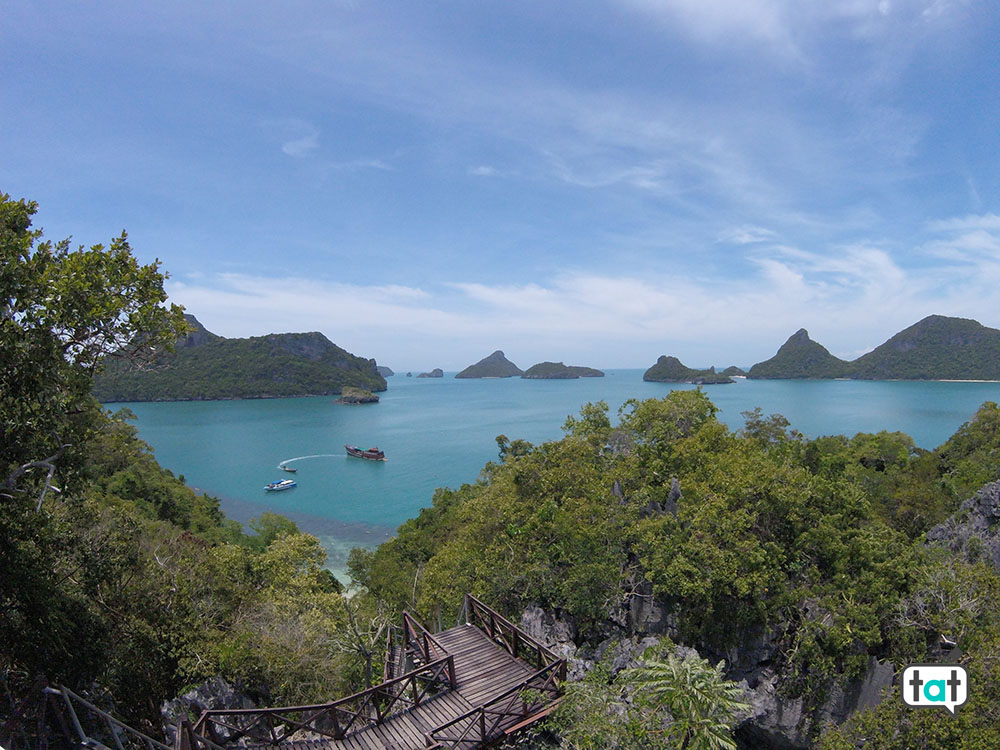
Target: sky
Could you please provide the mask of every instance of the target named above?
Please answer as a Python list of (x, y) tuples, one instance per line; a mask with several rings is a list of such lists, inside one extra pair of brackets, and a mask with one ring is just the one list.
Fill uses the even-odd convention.
[(78, 245), (105, 243), (125, 229), (140, 261), (161, 261), (169, 295), (213, 332), (229, 337), (318, 329), (340, 346), (398, 370), (460, 369), (499, 348), (523, 369), (543, 359), (597, 367), (647, 367), (664, 353), (693, 366), (749, 365), (768, 358), (800, 327), (837, 355), (851, 360), (929, 314), (961, 316), (1000, 328), (1000, 6), (993, 0), (612, 0), (601, 2), (383, 2), (363, 0), (80, 3), (0, 0), (0, 192), (39, 203), (35, 224), (53, 241), (71, 236)]

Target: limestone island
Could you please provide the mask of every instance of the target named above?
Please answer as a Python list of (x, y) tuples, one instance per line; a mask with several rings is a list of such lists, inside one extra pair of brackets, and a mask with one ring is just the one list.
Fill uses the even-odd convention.
[(342, 390), (340, 397), (334, 402), (342, 404), (355, 404), (378, 403), (380, 398), (368, 390), (349, 386), (345, 386)]
[(487, 357), (459, 372), (455, 377), (462, 379), (485, 378), (505, 378), (523, 375), (523, 371), (507, 359), (502, 350), (497, 350)]
[(376, 371), (384, 378), (393, 376), (395, 374), (393, 370), (386, 366), (380, 365), (376, 367)]
[(561, 362), (550, 362), (546, 361), (533, 365), (520, 376), (525, 379), (575, 379), (583, 377), (604, 377), (604, 372), (593, 368), (578, 366), (568, 366)]
[(439, 368), (435, 368), (429, 372), (423, 372), (415, 377), (422, 378), (443, 378), (443, 370)]
[(176, 342), (174, 351), (161, 353), (151, 366), (139, 367), (124, 358), (108, 358), (104, 369), (94, 380), (92, 393), (100, 402), (219, 400), (338, 395), (348, 386), (371, 391), (384, 391), (387, 387), (375, 360), (356, 356), (335, 345), (320, 332), (271, 334), (247, 338), (225, 338), (209, 331), (192, 315), (184, 315), (189, 330)]
[(686, 383), (701, 385), (734, 383), (733, 379), (729, 375), (717, 373), (714, 367), (704, 370), (693, 369), (685, 366), (675, 357), (663, 355), (658, 358), (657, 362), (644, 373), (643, 380), (650, 382), (663, 382)]
[(800, 329), (788, 339), (771, 359), (754, 365), (747, 374), (751, 378), (801, 378), (821, 379), (836, 378), (874, 380), (959, 380), (1000, 381), (1000, 330), (984, 326), (975, 320), (935, 315), (931, 315), (898, 333), (871, 351), (852, 361), (838, 359), (821, 345), (810, 339), (806, 329)]

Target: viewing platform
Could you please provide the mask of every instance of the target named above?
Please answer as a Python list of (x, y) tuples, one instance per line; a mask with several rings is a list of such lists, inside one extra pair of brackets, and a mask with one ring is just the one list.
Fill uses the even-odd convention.
[[(205, 711), (195, 723), (180, 722), (174, 748), (123, 725), (69, 691), (49, 688), (47, 692), (66, 708), (81, 743), (90, 749), (140, 747), (150, 750), (348, 750), (412, 750), (430, 748), (481, 748), (491, 746), (546, 717), (559, 704), (567, 663), (494, 610), (467, 593), (463, 606), (464, 623), (433, 635), (405, 611), (399, 638), (387, 638), (383, 682), (349, 697), (323, 704), (285, 707)], [(101, 732), (87, 734), (77, 713), (105, 722)]]

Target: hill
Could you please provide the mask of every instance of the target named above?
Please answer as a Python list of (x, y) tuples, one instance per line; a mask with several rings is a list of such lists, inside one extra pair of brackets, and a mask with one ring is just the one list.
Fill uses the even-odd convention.
[(568, 366), (561, 362), (540, 362), (527, 369), (521, 377), (527, 379), (575, 379), (583, 377), (604, 377), (604, 372), (593, 368), (578, 366)]
[(644, 373), (643, 380), (651, 382), (667, 382), (690, 383), (702, 385), (709, 384), (725, 384), (733, 382), (732, 378), (725, 374), (716, 373), (714, 367), (704, 370), (693, 369), (684, 365), (675, 357), (663, 355), (658, 358), (657, 362)]
[(376, 371), (384, 378), (393, 376), (395, 374), (393, 370), (386, 366), (380, 365), (376, 367)]
[(522, 375), (523, 371), (507, 359), (501, 350), (497, 350), (487, 357), (459, 372), (455, 377), (463, 379), (482, 378), (504, 378)]
[(185, 315), (191, 332), (178, 343), (174, 353), (162, 356), (150, 369), (139, 369), (123, 361), (112, 360), (94, 382), (93, 393), (102, 402), (238, 399), (340, 394), (343, 387), (352, 386), (374, 391), (386, 391), (385, 379), (376, 371), (376, 361), (358, 357), (338, 347), (319, 332), (278, 334), (240, 339), (228, 339), (209, 332), (192, 316)]
[(779, 349), (775, 356), (750, 368), (747, 377), (763, 379), (824, 379), (849, 377), (852, 371), (851, 364), (832, 355), (826, 348), (809, 338), (808, 332), (804, 329), (799, 329)]
[(932, 315), (898, 333), (872, 351), (855, 360), (853, 377), (860, 379), (953, 379), (1000, 380), (1000, 330), (986, 327), (975, 320)]
[(810, 339), (805, 329), (800, 329), (780, 348), (775, 356), (752, 367), (748, 374), (750, 378), (799, 378), (804, 379), (843, 378), (881, 380), (1000, 380), (1000, 330), (987, 327), (974, 320), (936, 315), (932, 315), (896, 334), (874, 350), (853, 361), (844, 361), (830, 354), (824, 347)]

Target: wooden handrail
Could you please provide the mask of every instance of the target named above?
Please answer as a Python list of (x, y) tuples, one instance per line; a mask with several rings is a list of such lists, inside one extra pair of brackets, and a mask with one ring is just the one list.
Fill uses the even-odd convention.
[[(513, 656), (519, 657), (518, 651), (523, 644), (534, 650), (536, 669), (561, 660), (555, 653), (497, 612), (470, 594), (465, 594), (465, 600), (469, 623), (480, 628), (493, 640), (501, 645)], [(472, 622), (476, 617), (483, 623)]]
[[(429, 731), (425, 736), (428, 747), (441, 747), (458, 746), (467, 740), (471, 732), (478, 729), (478, 742), (484, 745), (490, 743), (502, 734), (508, 734), (513, 728), (499, 729), (503, 720), (512, 717), (520, 717), (515, 726), (521, 727), (548, 714), (561, 699), (556, 681), (558, 673), (564, 673), (565, 660), (558, 660), (534, 672), (524, 680), (488, 702), (469, 711), (464, 714)], [(521, 695), (523, 691), (532, 687), (542, 692), (550, 692), (555, 696), (551, 701), (528, 704)], [(448, 729), (457, 726), (458, 736), (448, 737), (438, 736)], [(514, 708), (520, 701), (522, 709), (515, 712)], [(487, 728), (487, 716), (493, 717)], [(542, 680), (541, 685), (536, 684), (538, 680)], [(506, 701), (502, 708), (497, 707)], [(464, 727), (458, 726), (467, 721)]]
[[(228, 732), (227, 742), (254, 734), (261, 729), (266, 730), (266, 737), (256, 735), (256, 739), (276, 745), (294, 731), (302, 729), (340, 740), (361, 720), (365, 725), (380, 724), (394, 713), (397, 704), (419, 705), (435, 685), (440, 684), (449, 688), (454, 687), (454, 656), (448, 655), (348, 697), (324, 704), (248, 709), (211, 709), (203, 712), (194, 727), (194, 732), (203, 737), (209, 732), (215, 733), (217, 725)], [(247, 726), (241, 726), (227, 723), (215, 717), (254, 718)], [(332, 732), (317, 725), (323, 719), (331, 720), (333, 727)], [(284, 731), (275, 732), (277, 725), (284, 725)], [(289, 714), (307, 714), (303, 717), (294, 717)], [(412, 697), (405, 697), (408, 691)]]

